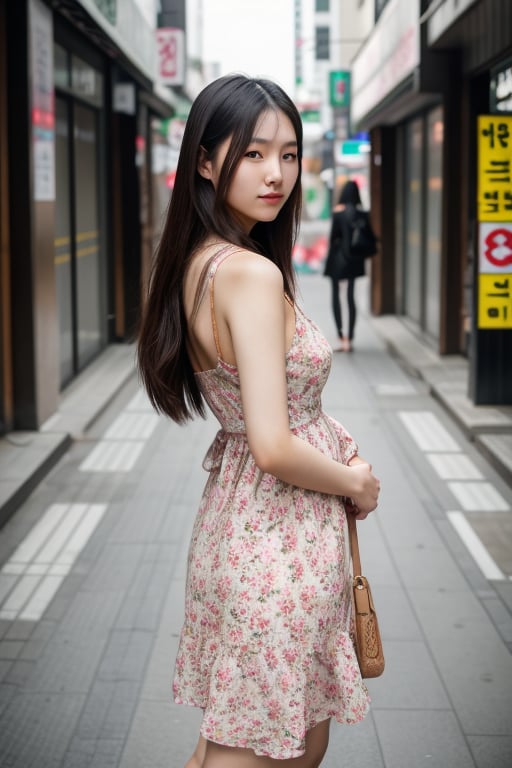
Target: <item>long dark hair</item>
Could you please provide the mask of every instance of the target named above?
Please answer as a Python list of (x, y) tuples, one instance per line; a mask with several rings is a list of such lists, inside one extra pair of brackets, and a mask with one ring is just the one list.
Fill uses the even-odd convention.
[[(140, 376), (154, 408), (181, 424), (196, 414), (205, 416), (205, 407), (186, 348), (187, 327), (183, 304), (183, 287), (185, 274), (194, 251), (210, 235), (259, 253), (267, 257), (281, 269), (286, 293), (293, 299), (295, 295), (295, 277), (292, 264), (292, 250), (300, 223), (301, 194), (302, 123), (296, 107), (281, 87), (270, 81), (236, 74), (219, 78), (203, 89), (194, 102), (186, 123), (174, 185), (165, 224), (153, 264), (147, 297), (143, 309), (137, 349)], [(269, 109), (282, 111), (290, 120), (297, 136), (299, 172), (293, 191), (274, 221), (257, 223), (247, 235), (225, 205), (225, 199), (233, 176), (242, 157), (254, 134), (254, 130), (261, 114)], [(211, 182), (200, 175), (197, 169), (200, 152), (206, 151), (209, 161), (214, 159), (220, 145), (229, 138), (231, 142), (223, 164), (216, 191)]]
[(360, 196), (359, 189), (357, 182), (353, 180), (348, 180), (344, 185), (341, 191), (339, 198), (339, 204), (350, 204), (354, 206), (361, 205), (361, 200)]

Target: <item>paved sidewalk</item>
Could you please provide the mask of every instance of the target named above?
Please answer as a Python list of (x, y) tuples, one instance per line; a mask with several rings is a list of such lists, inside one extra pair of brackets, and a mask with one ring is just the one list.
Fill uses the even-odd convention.
[(0, 438), (0, 528), (30, 494), (62, 456), (74, 440), (79, 440), (104, 410), (127, 381), (135, 375), (134, 361), (135, 351), (133, 344), (109, 345), (62, 394), (58, 410), (39, 431), (16, 431)]
[[(5, 524), (0, 536), (0, 767), (9, 768), (182, 768), (195, 742), (200, 715), (195, 710), (172, 704), (170, 689), (177, 638), (182, 619), (186, 553), (192, 524), (205, 478), (200, 462), (218, 427), (212, 418), (181, 427), (153, 414), (133, 375), (128, 375), (108, 406), (69, 444), (61, 458)], [(325, 768), (510, 768), (512, 761), (512, 565), (503, 533), (512, 515), (510, 487), (432, 393), (428, 382), (399, 363), (364, 310), (367, 284), (358, 280), (359, 316), (354, 354), (336, 353), (324, 398), (324, 409), (343, 422), (356, 438), (362, 454), (370, 459), (382, 483), (380, 510), (359, 527), (362, 562), (373, 588), (382, 626), (387, 666), (383, 678), (368, 682), (374, 703), (369, 717), (360, 725), (345, 728), (334, 724)], [(300, 277), (304, 307), (330, 338), (331, 321), (326, 280), (315, 274)]]

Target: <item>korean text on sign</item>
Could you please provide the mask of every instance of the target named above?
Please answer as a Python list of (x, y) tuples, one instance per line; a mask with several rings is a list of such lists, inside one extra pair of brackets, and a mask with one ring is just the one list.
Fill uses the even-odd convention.
[(512, 329), (512, 274), (505, 274), (501, 276), (494, 274), (479, 274), (479, 300), (478, 323), (479, 328), (505, 328)]
[(480, 115), (478, 119), (478, 221), (498, 221), (503, 222), (512, 221), (512, 117), (500, 115)]

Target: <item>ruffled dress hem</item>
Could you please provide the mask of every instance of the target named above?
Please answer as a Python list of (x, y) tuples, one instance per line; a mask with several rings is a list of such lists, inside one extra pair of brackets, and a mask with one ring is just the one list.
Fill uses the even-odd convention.
[[(341, 725), (351, 725), (362, 721), (368, 713), (370, 705), (369, 693), (360, 675), (351, 637), (348, 632), (331, 633), (328, 646), (313, 653), (300, 664), (301, 674), (297, 674), (297, 661), (291, 666), (282, 661), (271, 669), (257, 656), (244, 660), (224, 650), (206, 662), (204, 690), (191, 691), (189, 685), (176, 674), (173, 687), (175, 703), (199, 708), (204, 712), (200, 734), (212, 742), (235, 748), (251, 749), (257, 755), (281, 760), (299, 757), (305, 753), (305, 733), (325, 720), (334, 719)], [(238, 717), (241, 710), (245, 713), (243, 718)]]

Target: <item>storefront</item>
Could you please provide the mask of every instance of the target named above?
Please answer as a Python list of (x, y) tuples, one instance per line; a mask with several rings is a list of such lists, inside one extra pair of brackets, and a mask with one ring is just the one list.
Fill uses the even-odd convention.
[(419, 23), (421, 7), (419, 0), (391, 0), (382, 8), (377, 26), (357, 56), (352, 73), (354, 88), (352, 119), (356, 126), (372, 132), (371, 182), (372, 216), (381, 235), (382, 249), (373, 269), (372, 306), (374, 312), (393, 312), (402, 316), (405, 322), (428, 343), (446, 353), (452, 343), (443, 325), (443, 317), (447, 309), (443, 242), (446, 236), (443, 227), (445, 200), (445, 188), (443, 183), (446, 123), (450, 108), (440, 73), (440, 62), (429, 57)]
[(455, 53), (460, 60), (460, 86), (456, 93), (456, 104), (462, 116), (460, 131), (450, 142), (449, 151), (462, 153), (459, 196), (461, 200), (460, 224), (463, 265), (462, 305), (463, 337), (462, 351), (468, 355), (470, 372), (469, 395), (476, 404), (512, 404), (512, 36), (512, 6), (508, 0), (481, 0), (456, 3), (446, 0), (425, 19), (427, 47), (436, 55), (448, 52)]
[(37, 428), (56, 411), (60, 393), (108, 344), (133, 341), (140, 306), (141, 286), (149, 270), (154, 236), (151, 197), (151, 119), (172, 115), (171, 98), (152, 81), (156, 74), (155, 27), (146, 21), (134, 0), (106, 5), (84, 0), (61, 3), (50, 0), (21, 0), (15, 4), (0, 0), (0, 97), (7, 109), (0, 108), (0, 211), (2, 216), (0, 355), (1, 372), (0, 399), (0, 431)]
[[(498, 328), (499, 319), (512, 314), (512, 303), (490, 307), (492, 318), (483, 329), (478, 322), (478, 287), (484, 284), (478, 273), (479, 237), (481, 230), (477, 207), (477, 115), (506, 114), (510, 109), (512, 5), (504, 0), (472, 0), (432, 2), (417, 0), (388, 0), (372, 33), (357, 55), (351, 72), (354, 90), (351, 119), (356, 128), (370, 131), (372, 143), (371, 172), (372, 217), (383, 246), (372, 267), (372, 310), (377, 314), (387, 312), (397, 313), (416, 335), (440, 354), (456, 353), (469, 356), (471, 369), (470, 394), (475, 403), (510, 403), (512, 399), (512, 329)], [(509, 220), (504, 196), (502, 222)], [(508, 174), (500, 178), (512, 188)], [(510, 162), (506, 158), (492, 162)]]

